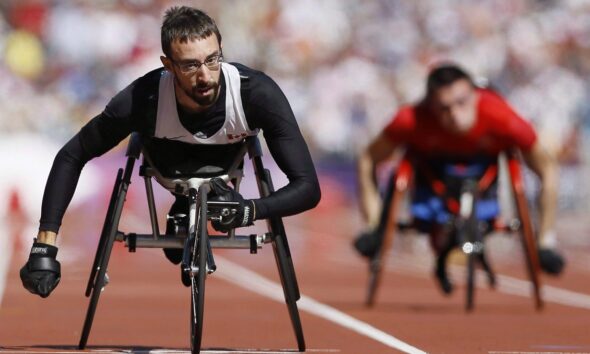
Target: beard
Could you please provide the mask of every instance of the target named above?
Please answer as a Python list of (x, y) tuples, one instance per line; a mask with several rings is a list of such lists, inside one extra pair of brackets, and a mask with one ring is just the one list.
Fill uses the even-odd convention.
[[(201, 83), (194, 86), (189, 90), (184, 90), (187, 96), (188, 96), (194, 101), (201, 106), (209, 106), (213, 104), (218, 96), (220, 86), (218, 82), (210, 81), (205, 83)], [(207, 94), (205, 95), (201, 94), (204, 90)], [(207, 91), (211, 90), (211, 94), (207, 92)]]

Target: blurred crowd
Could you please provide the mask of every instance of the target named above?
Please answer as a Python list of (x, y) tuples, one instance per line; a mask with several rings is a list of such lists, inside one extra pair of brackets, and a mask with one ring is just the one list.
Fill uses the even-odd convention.
[(0, 7), (0, 132), (32, 131), (64, 141), (101, 110), (113, 95), (143, 73), (160, 66), (160, 26), (163, 13), (168, 6), (186, 4), (202, 8), (216, 19), (223, 38), (225, 60), (240, 62), (266, 72), (278, 82), (288, 97), (317, 161), (329, 159), (351, 160), (362, 146), (381, 129), (400, 105), (414, 102), (423, 94), (425, 78), (429, 67), (440, 61), (452, 60), (461, 64), (481, 81), (495, 88), (509, 100), (523, 116), (533, 121), (548, 146), (559, 154), (564, 165), (578, 166), (589, 159), (585, 136), (590, 136), (590, 84), (584, 79), (590, 77), (590, 2), (582, 0), (426, 0), (422, 1), (358, 0), (233, 0), (213, 1), (116, 0), (4, 0)]

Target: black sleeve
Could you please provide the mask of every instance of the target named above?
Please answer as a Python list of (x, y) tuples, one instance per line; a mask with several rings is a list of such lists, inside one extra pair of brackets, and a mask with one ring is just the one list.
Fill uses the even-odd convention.
[(271, 154), (278, 166), (287, 176), (289, 183), (270, 196), (255, 200), (256, 219), (262, 219), (272, 216), (284, 216), (293, 215), (315, 207), (319, 202), (321, 195), (318, 179), (307, 145), (302, 135), (288, 101), (276, 83), (266, 75), (260, 73), (250, 81), (250, 93), (247, 114), (250, 128), (261, 128)]
[(40, 230), (58, 232), (64, 214), (72, 198), (82, 169), (87, 162), (93, 158), (103, 154), (115, 146), (132, 132), (132, 95), (136, 81), (118, 94), (109, 102), (104, 111), (89, 122), (59, 151), (53, 163), (44, 191), (40, 223)]

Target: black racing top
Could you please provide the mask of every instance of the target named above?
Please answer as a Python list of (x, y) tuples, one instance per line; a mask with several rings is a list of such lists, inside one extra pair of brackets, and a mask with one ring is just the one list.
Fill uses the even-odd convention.
[[(133, 132), (139, 132), (144, 138), (144, 144), (150, 151), (150, 157), (163, 161), (177, 160), (178, 164), (185, 164), (188, 158), (196, 164), (210, 163), (212, 159), (221, 158), (235, 151), (235, 144), (219, 145), (191, 144), (154, 137), (158, 101), (159, 81), (163, 67), (140, 77), (112, 98), (103, 111), (87, 123), (58, 153), (54, 161), (44, 192), (39, 230), (58, 231), (65, 211), (71, 200), (83, 166), (90, 160), (108, 151)], [(313, 208), (320, 200), (320, 187), (311, 157), (288, 101), (276, 83), (264, 73), (233, 62), (240, 74), (242, 102), (249, 128), (261, 130), (271, 154), (279, 167), (287, 176), (289, 183), (268, 197), (254, 200), (257, 220), (275, 216), (288, 216)], [(179, 107), (178, 111), (182, 125), (192, 133), (207, 137), (220, 130), (225, 120), (225, 84), (222, 76), (219, 99), (210, 108), (197, 114), (187, 113)]]

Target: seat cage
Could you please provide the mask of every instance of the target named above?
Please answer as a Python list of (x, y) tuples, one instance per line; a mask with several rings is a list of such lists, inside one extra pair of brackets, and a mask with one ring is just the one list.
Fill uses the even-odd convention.
[[(224, 174), (217, 176), (208, 176), (196, 174), (192, 177), (172, 178), (164, 177), (151, 163), (150, 157), (142, 146), (141, 137), (137, 132), (131, 136), (126, 155), (128, 160), (139, 160), (143, 155), (143, 161), (139, 174), (143, 177), (145, 185), (149, 211), (152, 233), (148, 234), (125, 233), (117, 232), (116, 241), (124, 242), (132, 253), (138, 248), (183, 248), (187, 234), (162, 235), (159, 228), (152, 183), (152, 178), (156, 180), (161, 186), (174, 194), (188, 196), (191, 189), (198, 190), (204, 185), (208, 185), (210, 180), (215, 177), (222, 178), (226, 183), (231, 181), (237, 192), (243, 175), (243, 161), (247, 154), (253, 164), (257, 176), (261, 175), (262, 166), (261, 159), (262, 153), (259, 140), (256, 136), (248, 137), (241, 142), (242, 146), (229, 169)], [(243, 235), (236, 235), (235, 229), (231, 229), (227, 235), (210, 235), (211, 248), (250, 249), (250, 253), (256, 253), (258, 248), (261, 248), (263, 244), (271, 242), (271, 233)], [(223, 203), (208, 201), (211, 217), (218, 217), (220, 213), (228, 212), (231, 208), (231, 203)]]

